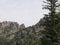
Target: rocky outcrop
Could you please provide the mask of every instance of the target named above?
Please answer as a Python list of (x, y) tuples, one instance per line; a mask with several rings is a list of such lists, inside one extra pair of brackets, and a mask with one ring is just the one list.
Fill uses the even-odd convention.
[(9, 37), (7, 38), (12, 37), (13, 37), (15, 33), (16, 32), (20, 30), (18, 29), (24, 29), (25, 28), (24, 24), (19, 25), (17, 22), (5, 21), (1, 22), (0, 23), (0, 36)]
[(20, 27), (20, 29), (25, 29), (25, 25), (23, 24), (21, 24)]
[(19, 38), (29, 36), (33, 36), (38, 39), (38, 38), (42, 38), (41, 37), (40, 33), (41, 35), (41, 30), (45, 30), (44, 29), (42, 25), (44, 24), (44, 20), (42, 18), (37, 24), (27, 27), (26, 28), (24, 24), (19, 25), (17, 22), (6, 21), (0, 22), (0, 37), (1, 35), (8, 38), (9, 39), (13, 39), (15, 37), (21, 37)]
[[(42, 38), (41, 31), (44, 30), (43, 24), (44, 24), (43, 18), (42, 20), (41, 20), (36, 24), (32, 26), (30, 26), (26, 28), (21, 28), (23, 29), (19, 28), (21, 29), (17, 32), (16, 32), (15, 36), (15, 40), (16, 40), (20, 42), (20, 41), (24, 40), (22, 41), (26, 41), (29, 42), (26, 40), (31, 40), (32, 39), (36, 41), (37, 41), (41, 40), (39, 39)], [(24, 24), (22, 24), (22, 27), (24, 27)], [(17, 40), (17, 39), (18, 39), (19, 40)]]

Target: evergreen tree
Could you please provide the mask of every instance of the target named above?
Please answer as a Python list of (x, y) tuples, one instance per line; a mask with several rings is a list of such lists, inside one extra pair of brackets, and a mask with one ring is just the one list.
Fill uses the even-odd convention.
[(46, 3), (45, 1), (43, 2), (48, 4), (44, 6), (44, 8), (49, 10), (49, 14), (45, 14), (44, 18), (45, 22), (44, 21), (45, 30), (43, 31), (45, 39), (46, 37), (48, 41), (51, 41), (52, 45), (57, 44), (55, 43), (60, 42), (58, 40), (59, 34), (58, 33), (60, 29), (59, 26), (60, 28), (59, 23), (60, 25), (60, 20), (58, 19), (60, 19), (59, 15), (56, 14), (56, 8), (59, 7), (59, 4), (57, 4), (58, 0), (46, 0)]

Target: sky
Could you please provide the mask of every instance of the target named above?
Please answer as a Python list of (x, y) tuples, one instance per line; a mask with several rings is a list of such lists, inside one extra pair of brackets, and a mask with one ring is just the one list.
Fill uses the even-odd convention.
[(43, 0), (0, 0), (0, 22), (5, 21), (9, 21), (18, 22), (19, 24), (23, 24), (24, 23), (26, 27), (29, 26), (31, 26), (35, 24), (43, 17), (43, 13), (44, 13), (42, 10)]

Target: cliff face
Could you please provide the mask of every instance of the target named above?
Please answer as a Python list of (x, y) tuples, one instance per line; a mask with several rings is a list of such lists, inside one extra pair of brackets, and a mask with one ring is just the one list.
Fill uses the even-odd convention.
[[(43, 19), (38, 22), (38, 23), (32, 26), (30, 26), (26, 28), (19, 29), (19, 31), (18, 32), (16, 32), (16, 34), (14, 38), (15, 38), (15, 40), (17, 40), (18, 42), (23, 41), (24, 42), (27, 41), (28, 42), (28, 41), (31, 41), (34, 40), (34, 41), (39, 41), (41, 37), (42, 38), (42, 34), (41, 33), (42, 30), (44, 30), (43, 24), (44, 24), (44, 22)], [(18, 40), (17, 40), (18, 39)], [(28, 40), (28, 41), (27, 41)]]
[(15, 32), (19, 31), (20, 27), (21, 29), (26, 27), (22, 24), (21, 26), (16, 22), (4, 21), (2, 22), (0, 22), (0, 36), (9, 37), (7, 38), (12, 37), (13, 37), (15, 33)]
[[(25, 25), (23, 24), (20, 25), (16, 22), (12, 22), (8, 21), (0, 22), (0, 36), (8, 37), (6, 38), (8, 39), (12, 39), (16, 37), (22, 38), (23, 35), (23, 38), (27, 36), (34, 36), (36, 38), (40, 38), (42, 36), (40, 34), (42, 29), (43, 30), (44, 29), (43, 26), (42, 26), (44, 22), (42, 18), (38, 23), (32, 26), (30, 26), (26, 28), (25, 29)], [(38, 37), (39, 35), (40, 37)]]

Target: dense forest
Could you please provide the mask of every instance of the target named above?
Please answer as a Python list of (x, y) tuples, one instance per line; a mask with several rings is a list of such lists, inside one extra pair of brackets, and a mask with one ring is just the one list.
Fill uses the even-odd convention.
[(59, 5), (58, 0), (47, 0), (42, 2), (47, 4), (45, 5), (43, 5), (43, 9), (45, 9), (49, 10), (49, 13), (48, 14), (44, 14), (44, 17), (41, 19), (40, 20), (38, 23), (32, 26), (27, 27), (26, 28), (24, 24), (19, 25), (17, 22), (10, 22), (8, 21), (0, 22), (0, 45), (60, 45), (60, 12), (56, 10), (58, 9), (56, 8), (59, 8), (60, 4)]

